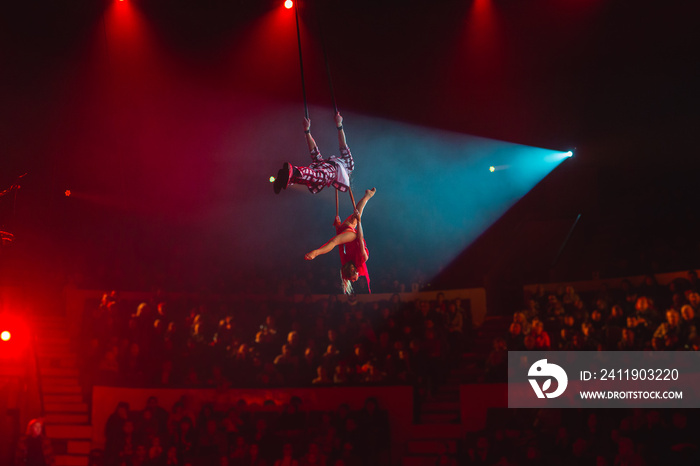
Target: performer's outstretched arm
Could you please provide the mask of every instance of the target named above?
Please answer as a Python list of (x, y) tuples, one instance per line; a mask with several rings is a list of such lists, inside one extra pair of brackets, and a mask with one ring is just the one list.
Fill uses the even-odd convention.
[(338, 134), (339, 148), (343, 148), (347, 146), (346, 138), (342, 124), (343, 118), (338, 111), (335, 116), (335, 120), (336, 126), (338, 130)]
[(310, 119), (306, 118), (304, 120), (304, 130), (307, 143), (311, 156), (312, 160), (316, 161), (320, 161), (321, 157), (320, 152), (314, 139), (310, 131), (310, 125), (311, 127)]

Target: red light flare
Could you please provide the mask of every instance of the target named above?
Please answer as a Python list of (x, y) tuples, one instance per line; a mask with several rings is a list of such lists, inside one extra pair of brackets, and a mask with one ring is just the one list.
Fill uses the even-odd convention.
[(109, 57), (112, 66), (118, 68), (120, 73), (127, 72), (137, 73), (144, 69), (148, 70), (152, 68), (152, 62), (156, 56), (156, 41), (152, 29), (135, 3), (121, 0), (113, 3), (105, 12), (104, 23), (104, 29), (101, 40), (106, 41), (105, 52)]
[(15, 360), (26, 355), (26, 351), (29, 346), (30, 340), (29, 328), (23, 320), (16, 316), (5, 312), (0, 312), (0, 360)]
[(503, 33), (499, 24), (499, 19), (492, 0), (475, 0), (472, 5), (467, 21), (466, 40), (467, 53), (478, 60), (485, 61), (493, 64), (493, 58), (503, 54)]
[[(495, 0), (473, 0), (471, 4), (465, 4), (461, 12), (464, 16), (453, 25), (459, 29), (457, 40), (453, 41), (445, 56), (444, 71), (439, 71), (435, 74), (443, 77), (440, 85), (444, 93), (436, 100), (442, 107), (445, 102), (463, 101), (482, 108), (481, 112), (493, 112), (499, 114), (503, 111), (499, 101), (503, 92), (506, 72), (508, 64), (508, 52), (505, 38), (506, 28)], [(497, 103), (491, 106), (491, 102)]]
[(293, 1), (291, 0), (286, 0), (284, 3), (284, 7), (287, 9), (291, 9), (294, 5)]
[[(299, 68), (295, 18), (293, 12), (284, 8), (280, 4), (279, 8), (272, 10), (249, 26), (246, 31), (232, 42), (232, 52), (228, 60), (230, 64), (228, 73), (236, 80), (238, 86), (246, 88), (249, 92), (264, 91), (267, 97), (280, 97), (286, 99), (301, 96), (301, 86), (299, 82)], [(300, 22), (302, 41), (304, 47), (311, 43), (311, 35), (306, 29), (304, 23)], [(305, 66), (307, 57), (313, 57), (315, 53), (304, 51)], [(274, 95), (269, 94), (272, 89)]]

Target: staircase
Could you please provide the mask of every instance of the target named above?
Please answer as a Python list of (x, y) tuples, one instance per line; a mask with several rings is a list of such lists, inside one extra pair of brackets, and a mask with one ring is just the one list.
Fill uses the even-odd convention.
[(37, 336), (36, 347), (45, 416), (46, 434), (52, 441), (57, 466), (87, 466), (91, 447), (92, 430), (88, 405), (85, 401), (83, 390), (79, 381), (79, 372), (76, 353), (72, 345), (68, 325), (64, 317), (43, 315), (34, 317), (32, 326)]
[(464, 434), (461, 423), (461, 412), (459, 386), (463, 384), (481, 382), (484, 378), (484, 364), (492, 347), (494, 337), (506, 337), (511, 318), (498, 316), (489, 316), (478, 330), (470, 352), (463, 354), (457, 366), (451, 370), (444, 385), (438, 388), (436, 394), (421, 404), (418, 415), (417, 425), (412, 426), (412, 438), (408, 441), (406, 453), (402, 459), (402, 466), (432, 466), (436, 464), (439, 455), (445, 453), (453, 457), (456, 455), (459, 443)]

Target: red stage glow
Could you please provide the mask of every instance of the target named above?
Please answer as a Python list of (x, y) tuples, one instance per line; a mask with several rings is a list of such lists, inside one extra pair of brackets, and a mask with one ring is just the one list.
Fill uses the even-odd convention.
[(8, 331), (2, 331), (4, 332), (0, 333), (0, 339), (5, 342), (10, 340), (11, 336), (11, 333)]
[(284, 3), (285, 8), (287, 9), (291, 9), (293, 6), (293, 1), (291, 0), (286, 0)]
[(71, 193), (71, 191), (70, 190), (66, 190), (65, 192), (65, 196), (68, 197), (70, 197)]

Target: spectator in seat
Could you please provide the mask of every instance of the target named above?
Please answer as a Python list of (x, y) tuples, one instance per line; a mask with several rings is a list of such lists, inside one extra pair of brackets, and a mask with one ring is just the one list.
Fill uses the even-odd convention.
[(683, 347), (686, 343), (681, 332), (680, 320), (680, 316), (678, 312), (672, 309), (671, 309), (666, 312), (666, 322), (661, 323), (654, 333), (652, 340), (652, 345), (655, 350), (676, 350)]
[(235, 465), (238, 466), (267, 466), (268, 463), (263, 459), (260, 453), (260, 446), (256, 443), (252, 443), (249, 448), (247, 454), (241, 462), (236, 462)]
[(293, 456), (293, 445), (287, 442), (283, 445), (282, 452), (282, 457), (278, 459), (274, 462), (274, 466), (299, 466), (298, 462)]
[(17, 450), (15, 458), (15, 462), (16, 466), (54, 466), (55, 460), (52, 449), (51, 441), (45, 434), (43, 422), (38, 419), (33, 419), (28, 423), (25, 435), (20, 438), (17, 444)]
[(692, 306), (688, 305), (683, 305), (680, 310), (681, 319), (681, 324), (682, 332), (685, 338), (689, 341), (695, 338), (698, 334), (697, 330), (698, 328), (698, 320)]
[(513, 322), (519, 324), (521, 329), (521, 334), (524, 336), (529, 334), (531, 330), (531, 325), (527, 320), (523, 312), (515, 312), (513, 318)]
[(113, 413), (108, 417), (105, 427), (105, 456), (112, 458), (117, 457), (121, 447), (120, 444), (120, 439), (123, 434), (124, 425), (129, 419), (129, 405), (125, 402), (119, 402)]
[(625, 466), (646, 466), (646, 463), (642, 456), (635, 452), (634, 444), (632, 440), (622, 436), (618, 441), (618, 452), (613, 463), (616, 465)]
[(508, 350), (513, 351), (521, 351), (525, 349), (524, 344), (524, 337), (522, 333), (522, 328), (519, 322), (513, 322), (510, 324), (507, 344)]
[(618, 349), (622, 351), (635, 351), (639, 350), (639, 346), (636, 340), (635, 334), (633, 330), (629, 328), (624, 328), (622, 331), (622, 336), (620, 341), (618, 344)]
[(551, 341), (548, 333), (544, 329), (544, 325), (542, 321), (536, 320), (538, 321), (533, 322), (533, 329), (535, 340), (535, 350), (549, 350), (551, 347)]
[(321, 451), (318, 444), (313, 442), (309, 443), (307, 453), (301, 458), (299, 462), (299, 466), (326, 466), (327, 462), (327, 457)]

